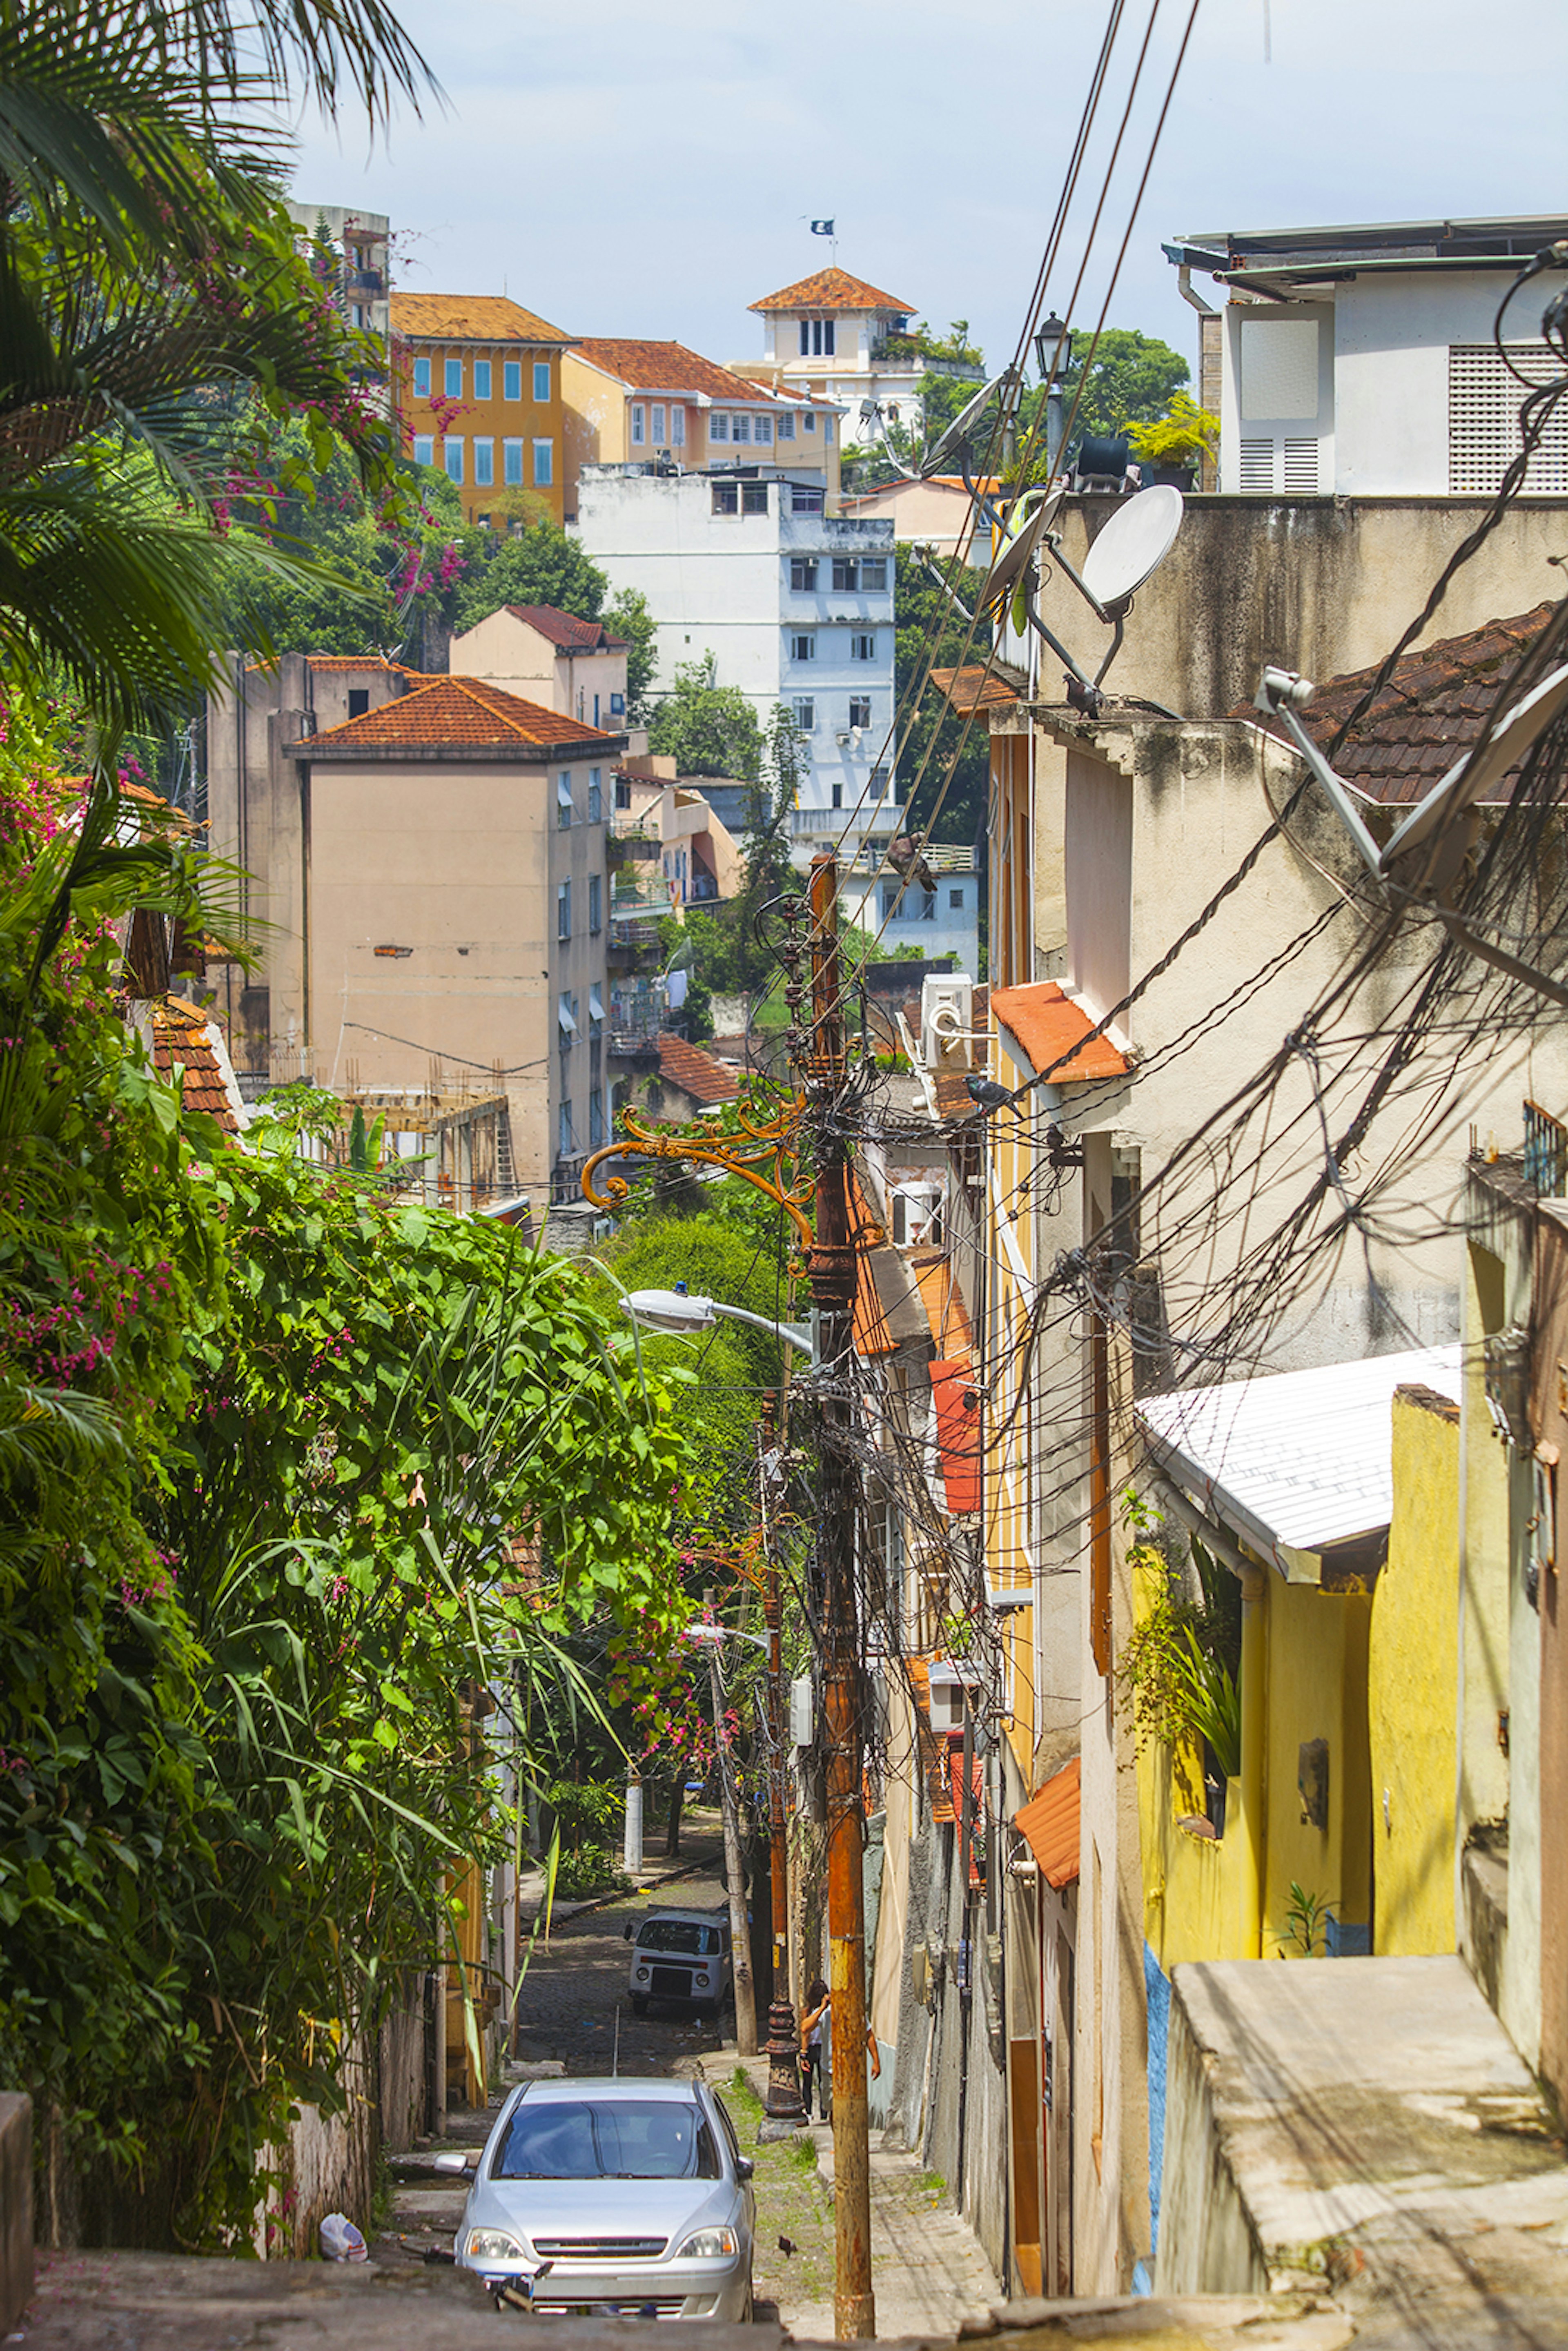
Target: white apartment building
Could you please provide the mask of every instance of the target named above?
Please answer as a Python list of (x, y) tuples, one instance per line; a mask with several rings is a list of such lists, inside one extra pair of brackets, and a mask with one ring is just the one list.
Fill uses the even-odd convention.
[(913, 307), (834, 266), (778, 291), (749, 307), (764, 320), (763, 361), (736, 361), (736, 371), (783, 389), (819, 392), (846, 406), (843, 432), (850, 442), (871, 445), (880, 437), (878, 422), (862, 412), (869, 404), (880, 405), (884, 418), (917, 432), (921, 422), (920, 377), (936, 363), (920, 357), (907, 340)]
[[(1531, 381), (1550, 381), (1558, 366), (1539, 331), (1542, 306), (1561, 280), (1539, 280), (1514, 301), (1503, 326), (1507, 361), (1493, 344), (1493, 320), (1512, 276), (1538, 251), (1568, 235), (1568, 217), (1531, 217), (1196, 234), (1164, 247), (1193, 299), (1192, 276), (1204, 272), (1228, 291), (1219, 320), (1222, 493), (1373, 497), (1490, 496), (1520, 445), (1518, 414), (1525, 392), (1508, 361)], [(1529, 471), (1528, 495), (1568, 493), (1568, 419), (1552, 422)]]
[(822, 485), (762, 468), (691, 473), (632, 465), (585, 465), (580, 475), (578, 531), (583, 547), (612, 584), (643, 593), (658, 624), (656, 689), (669, 690), (677, 666), (713, 658), (716, 683), (745, 693), (765, 728), (779, 703), (791, 710), (809, 761), (794, 819), (797, 852), (803, 862), (821, 843), (891, 832), (897, 812), (891, 739), (894, 707), (894, 528), (886, 519), (852, 520), (827, 516)]
[(956, 970), (973, 976), (978, 968), (978, 923), (982, 881), (974, 847), (956, 844), (928, 844), (922, 854), (934, 888), (929, 890), (913, 877), (907, 883), (885, 862), (885, 838), (870, 840), (841, 881), (841, 904), (846, 919), (862, 927), (892, 954), (934, 959), (953, 956)]
[(390, 221), (387, 215), (353, 210), (339, 205), (319, 205), (289, 199), (283, 207), (309, 240), (321, 240), (340, 260), (340, 283), (334, 290), (335, 304), (351, 325), (373, 332), (385, 341), (390, 331), (389, 259)]

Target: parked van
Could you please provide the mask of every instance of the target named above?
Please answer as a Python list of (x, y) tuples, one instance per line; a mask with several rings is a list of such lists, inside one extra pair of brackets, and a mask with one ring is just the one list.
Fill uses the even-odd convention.
[(629, 1965), (629, 1995), (634, 2014), (645, 2016), (651, 2001), (668, 2001), (695, 2008), (699, 2014), (715, 2019), (732, 1991), (732, 1959), (728, 1910), (671, 1909), (653, 1910), (634, 1926), (629, 1923), (624, 1933), (633, 1946)]

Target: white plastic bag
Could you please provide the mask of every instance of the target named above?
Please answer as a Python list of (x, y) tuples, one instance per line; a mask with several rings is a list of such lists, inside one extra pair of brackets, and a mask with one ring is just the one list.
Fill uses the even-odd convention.
[(323, 2259), (338, 2262), (367, 2262), (369, 2257), (365, 2240), (355, 2224), (341, 2213), (332, 2213), (324, 2217), (319, 2225), (319, 2246)]

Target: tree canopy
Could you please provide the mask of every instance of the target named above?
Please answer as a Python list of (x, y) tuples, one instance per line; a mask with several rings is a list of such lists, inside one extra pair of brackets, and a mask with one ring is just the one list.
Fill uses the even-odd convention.
[(763, 734), (752, 704), (739, 689), (716, 685), (715, 659), (711, 653), (700, 661), (676, 665), (673, 690), (656, 704), (649, 726), (649, 750), (675, 758), (678, 773), (758, 782), (762, 773)]
[(487, 533), (476, 534), (488, 544), (479, 549), (465, 571), (454, 601), (453, 625), (458, 631), (467, 630), (508, 603), (531, 603), (549, 606), (589, 621), (602, 616), (609, 584), (605, 575), (584, 552), (580, 542), (551, 522), (540, 522), (517, 534), (497, 538)]
[[(895, 549), (895, 695), (903, 724), (898, 763), (901, 791), (915, 797), (906, 820), (938, 841), (971, 844), (984, 836), (989, 768), (989, 733), (979, 724), (967, 726), (929, 681), (930, 667), (984, 660), (991, 640), (989, 626), (982, 622), (971, 633), (911, 548), (903, 542)], [(940, 567), (963, 604), (975, 610), (983, 582), (981, 574), (956, 563)]]

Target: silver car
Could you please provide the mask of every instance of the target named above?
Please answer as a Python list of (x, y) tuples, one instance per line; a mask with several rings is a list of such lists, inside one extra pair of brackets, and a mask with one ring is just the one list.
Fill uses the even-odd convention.
[(456, 2262), (489, 2282), (524, 2289), (538, 2312), (739, 2321), (751, 2318), (755, 2208), (751, 2159), (742, 2155), (724, 2104), (705, 2084), (624, 2078), (560, 2079), (523, 2084), (508, 2096), (485, 2145), (455, 2241)]

